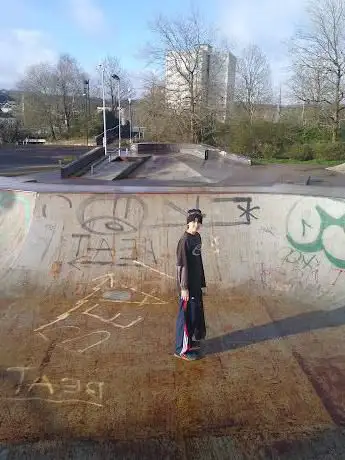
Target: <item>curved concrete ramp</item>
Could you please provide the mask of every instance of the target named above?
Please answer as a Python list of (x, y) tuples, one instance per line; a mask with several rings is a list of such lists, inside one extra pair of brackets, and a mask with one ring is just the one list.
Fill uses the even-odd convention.
[[(42, 192), (37, 185), (27, 184), (38, 189), (30, 192), (0, 191), (0, 330), (1, 340), (0, 385), (1, 441), (10, 443), (23, 440), (87, 438), (119, 441), (117, 455), (137, 449), (142, 458), (269, 458), (296, 458), (303, 451), (314, 456), (299, 458), (322, 458), (323, 445), (335, 442), (336, 430), (345, 420), (343, 392), (345, 377), (344, 345), (345, 299), (345, 202), (335, 198), (341, 195), (334, 189), (330, 198), (297, 194), (270, 194), (268, 190), (203, 189), (186, 192), (132, 190), (131, 195), (113, 187), (112, 193), (95, 193), (76, 187), (71, 194), (62, 186), (56, 186), (53, 193)], [(176, 313), (175, 272), (175, 252), (178, 239), (184, 229), (186, 209), (198, 206), (206, 213), (202, 233), (204, 261), (209, 290), (205, 303), (208, 337), (203, 347), (204, 359), (195, 363), (180, 362), (172, 356)]]
[(27, 239), (33, 214), (35, 203), (35, 193), (30, 193), (10, 191), (0, 192), (0, 232), (1, 236), (0, 241), (0, 272), (12, 264), (21, 251), (22, 246)]

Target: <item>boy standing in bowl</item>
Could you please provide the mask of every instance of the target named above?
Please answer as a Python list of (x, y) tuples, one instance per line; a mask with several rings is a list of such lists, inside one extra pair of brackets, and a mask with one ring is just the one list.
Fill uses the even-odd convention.
[(201, 250), (202, 244), (199, 232), (202, 224), (203, 216), (199, 209), (192, 209), (188, 211), (187, 220), (187, 229), (179, 240), (177, 248), (177, 281), (179, 293), (179, 311), (176, 326), (176, 335), (175, 356), (188, 361), (193, 361), (199, 358), (200, 340), (204, 339), (206, 335), (206, 329), (204, 316), (203, 299), (203, 290), (206, 286)]

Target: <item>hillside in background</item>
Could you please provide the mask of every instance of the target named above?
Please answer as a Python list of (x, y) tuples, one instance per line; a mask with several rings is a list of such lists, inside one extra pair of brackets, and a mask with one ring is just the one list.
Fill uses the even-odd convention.
[(12, 92), (11, 90), (10, 92), (3, 89), (1, 90), (0, 91), (0, 105), (5, 104), (9, 102), (14, 102), (15, 100), (14, 96), (11, 94)]

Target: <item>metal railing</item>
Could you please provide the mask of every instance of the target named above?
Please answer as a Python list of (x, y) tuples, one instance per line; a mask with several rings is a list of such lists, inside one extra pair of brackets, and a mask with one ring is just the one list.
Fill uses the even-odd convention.
[[(107, 129), (106, 134), (107, 132), (107, 144), (111, 143), (116, 137), (119, 124), (117, 126)], [(95, 137), (96, 144), (98, 145), (102, 145), (103, 143), (104, 132), (101, 133)]]
[[(95, 174), (94, 173), (94, 168), (98, 166), (100, 164), (105, 161), (108, 156), (110, 159), (111, 153), (108, 155), (103, 157), (92, 164), (90, 170), (91, 175)], [(110, 163), (110, 160), (109, 161)]]

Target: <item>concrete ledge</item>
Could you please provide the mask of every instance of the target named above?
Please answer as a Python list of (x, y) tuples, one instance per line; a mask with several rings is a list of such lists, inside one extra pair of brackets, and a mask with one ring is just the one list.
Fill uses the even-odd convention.
[(218, 186), (201, 184), (200, 186), (192, 187), (168, 185), (170, 186), (130, 185), (109, 181), (105, 184), (91, 184), (89, 180), (87, 183), (79, 184), (75, 181), (62, 183), (24, 183), (19, 181), (15, 178), (0, 177), (0, 190), (5, 190), (20, 191), (42, 193), (109, 193), (132, 194), (156, 194), (175, 193), (184, 195), (186, 194), (207, 194), (211, 193), (218, 194), (241, 194), (239, 193), (252, 194), (287, 195), (318, 196), (322, 197), (344, 199), (345, 187), (329, 187), (286, 184), (275, 184), (271, 186)]
[(77, 159), (66, 165), (61, 168), (61, 179), (65, 179), (72, 176), (77, 176), (83, 173), (92, 163), (100, 158), (104, 153), (104, 147), (95, 147), (95, 148), (86, 153), (82, 155)]
[(133, 144), (131, 148), (131, 152), (139, 155), (144, 154), (162, 154), (175, 153), (179, 153), (180, 149), (180, 144), (162, 143), (147, 142), (141, 143)]
[(119, 172), (119, 174), (114, 177), (113, 180), (119, 180), (127, 178), (129, 175), (149, 159), (152, 157), (148, 155), (140, 159), (136, 159), (136, 161), (129, 161), (125, 159), (122, 161), (124, 162), (128, 161), (129, 163), (127, 167), (126, 168)]

